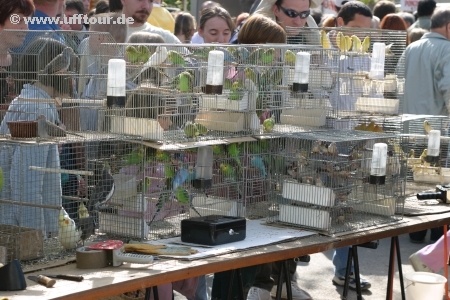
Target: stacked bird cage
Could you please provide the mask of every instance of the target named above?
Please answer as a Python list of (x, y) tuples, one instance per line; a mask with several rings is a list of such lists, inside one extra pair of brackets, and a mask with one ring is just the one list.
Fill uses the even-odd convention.
[[(408, 164), (408, 181), (414, 181), (428, 183), (445, 184), (450, 178), (450, 165), (447, 160), (448, 154), (448, 118), (444, 116), (422, 115), (402, 115), (402, 136), (404, 148), (402, 150), (407, 158)], [(439, 149), (430, 156), (428, 150), (431, 130), (438, 130), (440, 135), (439, 140)]]
[[(40, 264), (56, 259), (74, 255), (74, 249), (87, 239), (94, 239), (99, 233), (108, 233), (106, 224), (100, 224), (99, 213), (103, 210), (111, 211), (112, 196), (116, 187), (120, 189), (120, 182), (115, 182), (128, 158), (131, 145), (140, 141), (132, 137), (84, 133), (75, 139), (67, 137), (54, 137), (43, 140), (21, 139), (3, 139), (1, 150), (1, 170), (3, 179), (0, 199), (2, 220), (0, 227), (2, 246), (7, 247), (8, 261), (16, 258), (22, 260), (24, 265)], [(131, 225), (124, 223), (120, 226), (126, 227)]]
[[(395, 151), (401, 140), (394, 135), (360, 131), (330, 130), (285, 135), (280, 141), (275, 140), (280, 150), (273, 153), (274, 164), (271, 170), (271, 186), (278, 187), (273, 190), (273, 215), (268, 217), (268, 222), (284, 223), (313, 229), (331, 234), (349, 231), (396, 221), (402, 218), (404, 198), (406, 161)], [(379, 178), (375, 175), (375, 167), (372, 158), (379, 144), (385, 144), (384, 156), (386, 165), (385, 174)]]
[[(333, 107), (333, 113), (330, 117), (330, 127), (352, 129), (355, 125), (353, 118), (362, 115), (395, 115), (401, 113), (403, 88), (404, 83), (403, 72), (403, 63), (398, 63), (407, 44), (406, 31), (396, 31), (340, 27), (338, 28), (292, 28), (287, 30), (289, 35), (294, 35), (293, 39), (304, 37), (307, 44), (317, 45), (318, 39), (323, 49), (339, 49), (339, 89), (336, 89), (330, 100)], [(289, 34), (290, 30), (294, 34)]]

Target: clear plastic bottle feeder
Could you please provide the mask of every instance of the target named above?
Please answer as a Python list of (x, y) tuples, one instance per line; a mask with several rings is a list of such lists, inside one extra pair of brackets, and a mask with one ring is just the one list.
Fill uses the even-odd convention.
[(308, 90), (309, 77), (310, 61), (310, 57), (311, 57), (310, 53), (303, 52), (299, 52), (296, 54), (296, 58), (294, 72), (294, 78), (292, 88), (293, 92), (307, 92)]
[(384, 184), (385, 182), (386, 173), (387, 153), (387, 144), (383, 143), (375, 143), (373, 149), (371, 167), (369, 182), (371, 184)]
[(222, 94), (223, 85), (224, 67), (224, 53), (221, 51), (214, 51), (209, 51), (208, 60), (207, 73), (205, 93), (208, 94)]
[(427, 156), (426, 158), (427, 162), (435, 164), (439, 161), (440, 147), (440, 134), (441, 134), (439, 130), (432, 130), (429, 132), (428, 141)]
[(196, 177), (193, 181), (193, 187), (200, 189), (210, 189), (212, 185), (213, 167), (213, 150), (212, 146), (204, 146), (198, 148), (197, 155), (197, 160), (195, 177)]
[(370, 70), (369, 77), (373, 79), (384, 79), (385, 54), (385, 50), (386, 46), (384, 43), (373, 43), (373, 48), (371, 62), (371, 66)]
[(124, 107), (126, 98), (126, 64), (125, 60), (121, 59), (110, 59), (108, 63), (107, 89), (107, 107)]

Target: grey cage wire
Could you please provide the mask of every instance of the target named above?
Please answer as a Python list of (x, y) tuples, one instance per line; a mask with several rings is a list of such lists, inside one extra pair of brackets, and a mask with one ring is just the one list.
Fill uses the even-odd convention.
[[(404, 79), (404, 62), (400, 58), (407, 45), (407, 35), (405, 31), (370, 29), (340, 27), (336, 28), (287, 28), (287, 33), (292, 43), (300, 42), (317, 47), (317, 43), (325, 49), (338, 49), (339, 73), (339, 86), (331, 97), (331, 103), (333, 107), (333, 112), (329, 121), (329, 127), (352, 129), (357, 125), (354, 120), (361, 116), (368, 115), (388, 116), (401, 114), (402, 110)], [(374, 43), (382, 43), (386, 46), (384, 53), (377, 51), (374, 56)], [(379, 64), (383, 61), (383, 67)]]
[[(357, 131), (337, 130), (311, 132), (288, 134), (274, 141), (278, 146), (278, 151), (273, 153), (274, 165), (270, 172), (271, 176), (271, 186), (275, 187), (272, 198), (273, 202), (272, 213), (266, 220), (270, 223), (284, 223), (308, 228), (331, 234), (355, 230), (400, 220), (403, 213), (406, 170), (406, 160), (396, 153), (394, 149), (399, 142), (397, 135)], [(372, 158), (372, 150), (375, 143), (384, 143), (388, 144), (386, 175), (386, 180), (384, 184), (372, 184), (369, 180)]]
[[(338, 65), (336, 54), (330, 58), (328, 54), (335, 51), (311, 47), (273, 44), (263, 45), (231, 45), (226, 47), (213, 45), (119, 44), (104, 44), (103, 47), (115, 47), (117, 53), (127, 61), (127, 81), (134, 83), (135, 87), (128, 89), (125, 108), (109, 108), (110, 130), (115, 133), (125, 133), (136, 132), (148, 140), (169, 143), (214, 140), (231, 137), (237, 137), (273, 131), (285, 132), (310, 130), (325, 126), (325, 119), (330, 109), (329, 96), (335, 85)], [(208, 75), (208, 56), (211, 51), (223, 52), (224, 62), (223, 84), (221, 93), (210, 94), (206, 91)], [(307, 91), (293, 92), (292, 88), (295, 72), (295, 55), (299, 52), (308, 53), (310, 57), (309, 80)], [(274, 120), (274, 126), (268, 130), (262, 126), (265, 119), (270, 118)]]

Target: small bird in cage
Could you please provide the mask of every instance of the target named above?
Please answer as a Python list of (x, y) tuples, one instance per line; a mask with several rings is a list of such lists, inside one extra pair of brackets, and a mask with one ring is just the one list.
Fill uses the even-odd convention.
[(250, 162), (253, 167), (257, 168), (260, 172), (262, 177), (265, 178), (267, 175), (266, 169), (263, 161), (261, 157), (257, 155), (256, 155), (254, 156), (253, 156)]
[(114, 177), (112, 176), (109, 164), (105, 163), (103, 167), (102, 173), (100, 178), (95, 186), (93, 191), (89, 198), (87, 205), (88, 205), (88, 211), (94, 214), (94, 221), (97, 226), (98, 224), (98, 217), (96, 212), (111, 199), (114, 193), (115, 189)]
[(330, 155), (337, 156), (338, 154), (338, 150), (337, 146), (335, 142), (331, 142), (327, 148), (327, 153)]
[(427, 162), (428, 150), (426, 149), (425, 148), (420, 156), (421, 162), (422, 164), (426, 164)]
[(171, 51), (168, 51), (168, 58), (172, 63), (172, 64), (176, 65), (180, 65), (181, 66), (186, 67), (186, 62), (182, 55), (173, 50), (169, 50)]
[(61, 54), (57, 55), (54, 59), (49, 62), (41, 72), (43, 74), (55, 74), (67, 72), (70, 66), (72, 56), (74, 55), (72, 48), (68, 47), (66, 47), (62, 52)]
[(320, 154), (321, 141), (314, 141), (313, 146), (311, 150), (311, 153), (316, 154)]
[(425, 120), (424, 123), (424, 129), (427, 134), (429, 134), (432, 129), (433, 131), (433, 127), (429, 124), (428, 120)]
[(297, 168), (293, 166), (289, 166), (287, 170), (287, 172), (293, 179), (297, 179), (298, 174), (297, 172)]
[(71, 219), (65, 210), (61, 209), (59, 216), (59, 222), (58, 239), (63, 247), (66, 249), (72, 249), (76, 248), (81, 236), (81, 232), (77, 228), (75, 223), (73, 219)]
[(295, 64), (296, 59), (296, 55), (292, 51), (288, 49), (289, 50), (286, 50), (284, 58), (285, 63), (288, 65), (294, 66)]
[(414, 149), (410, 149), (408, 158), (415, 158), (415, 150)]
[(321, 178), (321, 175), (319, 174), (317, 174), (315, 180), (315, 186), (322, 187), (324, 186), (324, 184)]

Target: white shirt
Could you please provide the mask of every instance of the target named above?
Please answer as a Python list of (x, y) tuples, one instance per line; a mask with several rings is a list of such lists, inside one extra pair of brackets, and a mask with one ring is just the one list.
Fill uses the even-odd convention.
[(132, 27), (128, 26), (126, 40), (128, 40), (131, 34), (135, 32), (148, 32), (158, 34), (164, 39), (165, 43), (172, 44), (179, 44), (181, 43), (177, 37), (173, 34), (168, 31), (158, 27), (156, 27), (146, 22), (142, 26), (136, 27)]
[(198, 33), (199, 32), (195, 32), (191, 39), (191, 44), (203, 44), (204, 42), (203, 36), (202, 38)]

